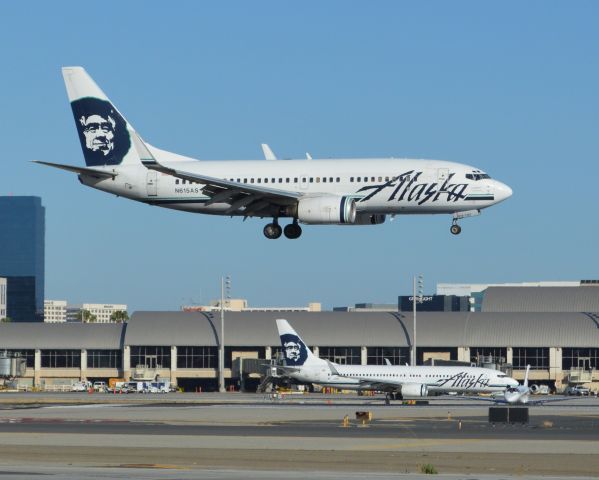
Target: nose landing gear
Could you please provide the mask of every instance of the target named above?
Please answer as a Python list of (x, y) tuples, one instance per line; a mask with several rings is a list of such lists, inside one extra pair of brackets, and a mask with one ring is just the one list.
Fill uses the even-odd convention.
[(471, 210), (456, 212), (453, 215), (453, 219), (452, 224), (450, 228), (450, 232), (454, 235), (460, 234), (462, 230), (458, 223), (459, 220), (464, 218), (476, 216), (480, 215), (481, 211), (480, 209), (474, 209), (476, 210)]

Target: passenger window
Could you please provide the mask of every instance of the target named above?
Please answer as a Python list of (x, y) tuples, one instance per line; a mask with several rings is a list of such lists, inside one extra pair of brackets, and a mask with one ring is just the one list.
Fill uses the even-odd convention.
[(241, 183), (240, 179), (238, 177), (237, 179), (237, 183)]
[(389, 181), (389, 177), (387, 175), (385, 178), (386, 183), (387, 182)]
[(254, 181), (254, 178), (251, 178), (251, 182), (253, 185)]
[(357, 177), (356, 180), (357, 183), (361, 182), (361, 177)]
[(382, 182), (382, 177), (379, 176), (378, 179), (379, 182)]
[(290, 183), (290, 178), (286, 178), (285, 181), (286, 179), (286, 183)]
[(283, 183), (283, 179), (281, 178), (279, 178), (279, 183)]
[(313, 177), (310, 177), (309, 180), (310, 183), (313, 183), (314, 179)]
[(350, 177), (350, 182), (354, 183), (352, 182), (354, 182), (354, 177)]
[(371, 177), (371, 182), (375, 182), (375, 177)]
[(244, 178), (243, 181), (243, 183), (247, 183), (247, 178)]
[(257, 178), (257, 183), (261, 183), (261, 178)]
[(265, 178), (264, 181), (264, 183), (268, 183), (268, 178)]
[(337, 177), (336, 180), (337, 183), (341, 182), (340, 181), (340, 177)]
[(271, 183), (276, 183), (276, 179), (274, 178), (272, 178), (271, 181)]
[(325, 177), (323, 177), (323, 183), (326, 183), (327, 182), (327, 178)]
[(320, 183), (320, 177), (316, 177), (316, 183)]

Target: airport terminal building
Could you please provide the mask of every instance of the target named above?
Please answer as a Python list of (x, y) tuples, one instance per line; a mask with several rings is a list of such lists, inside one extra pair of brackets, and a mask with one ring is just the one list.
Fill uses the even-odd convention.
[[(219, 312), (136, 312), (125, 324), (41, 323), (16, 323), (0, 324), (0, 350), (20, 353), (27, 361), (26, 375), (17, 381), (22, 385), (45, 387), (70, 384), (80, 379), (97, 380), (164, 377), (188, 391), (216, 389), (218, 380), (218, 354), (221, 326)], [(491, 356), (498, 362), (512, 368), (514, 377), (522, 380), (526, 365), (531, 364), (531, 381), (561, 388), (571, 384), (583, 384), (599, 390), (599, 314), (578, 312), (508, 312), (423, 312), (417, 314), (417, 355), (419, 364), (431, 359), (470, 362)], [(389, 312), (226, 312), (224, 325), (225, 377), (228, 386), (238, 387), (245, 370), (241, 366), (248, 359), (265, 359), (253, 363), (262, 365), (278, 355), (281, 349), (274, 319), (286, 318), (318, 356), (343, 364), (383, 364), (387, 358), (393, 365), (409, 362), (414, 330), (412, 313)], [(259, 379), (245, 379), (247, 390), (256, 389)]]

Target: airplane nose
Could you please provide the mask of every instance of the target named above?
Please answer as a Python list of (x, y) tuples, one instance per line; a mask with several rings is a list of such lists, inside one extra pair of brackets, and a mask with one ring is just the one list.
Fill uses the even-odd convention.
[(495, 190), (495, 200), (498, 202), (505, 200), (510, 197), (512, 196), (513, 192), (511, 188), (505, 184), (501, 182), (496, 181)]

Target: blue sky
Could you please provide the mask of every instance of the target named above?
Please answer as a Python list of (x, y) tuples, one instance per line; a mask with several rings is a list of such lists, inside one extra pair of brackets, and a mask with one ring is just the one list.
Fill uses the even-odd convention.
[[(39, 195), (46, 208), (46, 298), (130, 304), (130, 310), (177, 309), (182, 304), (205, 302), (219, 295), (220, 275), (232, 275), (232, 296), (248, 299), (251, 305), (301, 305), (318, 300), (326, 307), (365, 302), (394, 302), (397, 295), (409, 293), (413, 274), (424, 273), (427, 294), (433, 292), (437, 282), (494, 282), (598, 278), (599, 82), (599, 5), (595, 2), (242, 2), (95, 2), (3, 2), (0, 8), (0, 124), (2, 135), (0, 195)], [(262, 236), (263, 219), (245, 221), (176, 212), (127, 201), (81, 186), (74, 175), (29, 163), (33, 159), (80, 165), (83, 161), (60, 72), (63, 65), (83, 65), (145, 139), (158, 147), (203, 159), (259, 159), (259, 144), (266, 141), (280, 157), (354, 157), (398, 156), (443, 159), (476, 165), (513, 188), (514, 197), (474, 218), (464, 220), (460, 237), (449, 234), (449, 216), (406, 217), (375, 227), (306, 227), (300, 241), (268, 241)]]

